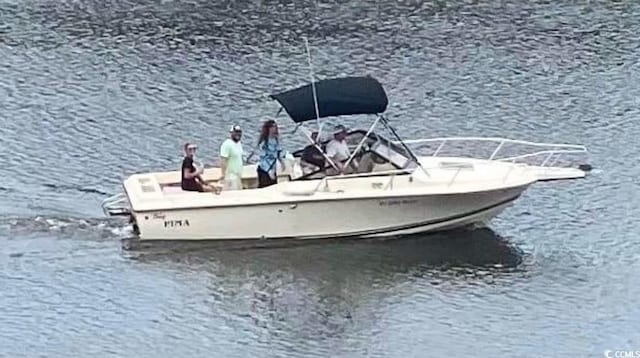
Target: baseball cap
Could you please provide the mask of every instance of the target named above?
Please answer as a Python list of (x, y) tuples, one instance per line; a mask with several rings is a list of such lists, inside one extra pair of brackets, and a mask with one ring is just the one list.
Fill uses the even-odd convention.
[(231, 126), (230, 131), (231, 132), (241, 132), (242, 130), (240, 126), (236, 124), (236, 125)]
[(334, 128), (334, 134), (340, 133), (343, 132), (347, 132), (347, 130), (345, 126), (343, 125), (336, 125)]

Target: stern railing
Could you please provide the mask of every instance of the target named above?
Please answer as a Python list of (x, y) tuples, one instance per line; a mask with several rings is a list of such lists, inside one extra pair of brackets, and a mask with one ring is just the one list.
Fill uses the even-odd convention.
[(129, 215), (131, 211), (127, 197), (124, 193), (120, 193), (109, 197), (102, 201), (102, 206), (103, 212), (106, 216), (110, 216)]

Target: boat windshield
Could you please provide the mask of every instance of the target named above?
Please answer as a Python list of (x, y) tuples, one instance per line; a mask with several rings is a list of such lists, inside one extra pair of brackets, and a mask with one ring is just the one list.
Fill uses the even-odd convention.
[[(387, 139), (387, 138), (375, 133), (370, 133), (367, 137), (367, 131), (359, 129), (348, 132), (346, 137), (346, 141), (351, 153), (358, 152), (355, 156), (355, 160), (359, 160), (366, 155), (370, 155), (374, 163), (379, 166), (386, 166), (387, 170), (396, 169), (407, 169), (411, 163), (410, 157), (404, 148)], [(323, 168), (316, 168), (299, 179), (314, 179), (331, 166), (328, 165)], [(303, 162), (302, 156), (304, 148), (293, 151), (293, 156), (299, 158)], [(326, 139), (319, 142), (319, 145), (324, 152), (327, 144), (331, 139)], [(358, 147), (362, 141), (359, 151)]]

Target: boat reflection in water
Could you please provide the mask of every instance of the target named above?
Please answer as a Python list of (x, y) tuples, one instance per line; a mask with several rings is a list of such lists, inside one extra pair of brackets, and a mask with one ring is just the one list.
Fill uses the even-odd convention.
[(368, 335), (381, 324), (379, 314), (404, 301), (410, 305), (417, 300), (432, 300), (443, 295), (452, 295), (451, 300), (467, 300), (479, 291), (512, 284), (514, 280), (526, 273), (522, 268), (523, 253), (490, 229), (456, 230), (440, 234), (407, 236), (399, 239), (378, 239), (291, 241), (284, 243), (277, 241), (230, 243), (214, 242), (152, 242), (143, 248), (123, 252), (141, 269), (157, 273), (171, 273), (171, 287), (180, 286), (176, 292), (189, 310), (194, 309), (207, 320), (218, 321), (222, 317), (227, 329), (248, 332), (280, 341), (307, 342), (311, 339), (339, 337), (354, 329), (364, 329)]
[(488, 227), (474, 230), (462, 229), (427, 235), (419, 234), (389, 239), (328, 239), (303, 241), (297, 240), (233, 241), (221, 242), (217, 241), (197, 242), (183, 241), (169, 242), (157, 241), (131, 246), (125, 253), (130, 259), (153, 265), (171, 266), (226, 276), (240, 273), (259, 276), (274, 272), (289, 271), (303, 277), (321, 275), (329, 268), (341, 278), (362, 275), (390, 275), (418, 270), (469, 268), (485, 269), (490, 268), (508, 270), (516, 268), (522, 261), (522, 252)]

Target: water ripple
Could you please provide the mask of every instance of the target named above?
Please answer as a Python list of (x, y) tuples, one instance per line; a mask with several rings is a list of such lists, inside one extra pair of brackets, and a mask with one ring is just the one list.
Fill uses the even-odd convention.
[[(637, 182), (640, 90), (638, 68), (640, 9), (634, 2), (591, 1), (587, 4), (543, 2), (300, 1), (81, 1), (0, 0), (0, 156), (3, 160), (0, 189), (0, 285), (6, 288), (0, 296), (0, 355), (106, 356), (248, 356), (423, 356), (426, 350), (433, 355), (520, 356), (598, 356), (606, 349), (623, 349), (640, 340), (636, 325), (640, 312), (632, 303), (637, 296), (639, 188)], [(245, 126), (246, 143), (255, 144), (260, 120), (278, 110), (264, 95), (307, 83), (309, 74), (303, 36), (309, 37), (316, 78), (371, 74), (382, 81), (390, 99), (389, 118), (402, 136), (482, 135), (587, 145), (595, 171), (582, 181), (536, 185), (491, 224), (492, 229), (389, 241), (369, 241), (242, 246), (152, 247), (130, 252), (120, 251), (120, 240), (131, 234), (125, 222), (100, 219), (100, 201), (120, 188), (122, 178), (135, 172), (178, 168), (183, 141), (198, 141), (204, 162), (216, 164), (218, 148), (232, 122)], [(303, 142), (283, 129), (287, 148)], [(356, 118), (348, 126), (364, 126), (366, 119)]]

